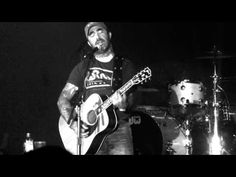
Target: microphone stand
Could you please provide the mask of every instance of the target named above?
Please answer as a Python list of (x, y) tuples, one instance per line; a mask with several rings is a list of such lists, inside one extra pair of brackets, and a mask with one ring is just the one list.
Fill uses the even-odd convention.
[(80, 112), (80, 108), (81, 107), (77, 106), (76, 106), (75, 110), (76, 108), (77, 118), (77, 140), (76, 149), (77, 155), (81, 155), (81, 132), (80, 123), (81, 119)]
[[(82, 152), (81, 147), (82, 142), (81, 139), (81, 106), (83, 102), (83, 96), (84, 96), (82, 93), (81, 100), (79, 103), (79, 107), (78, 104), (75, 108), (77, 115), (77, 138), (76, 149), (77, 155), (81, 155), (81, 150)], [(90, 59), (89, 63), (90, 61), (91, 63), (91, 58), (98, 49), (96, 46), (94, 49), (93, 49), (82, 57), (85, 59), (86, 58)], [(89, 64), (88, 64), (87, 69), (88, 71), (88, 68)]]
[(81, 133), (81, 106), (83, 102), (83, 94), (81, 97), (81, 100), (78, 105), (76, 105), (75, 109), (77, 116), (77, 140), (76, 149), (77, 155), (81, 155), (81, 150), (82, 152), (81, 145), (82, 143), (81, 138), (82, 140)]

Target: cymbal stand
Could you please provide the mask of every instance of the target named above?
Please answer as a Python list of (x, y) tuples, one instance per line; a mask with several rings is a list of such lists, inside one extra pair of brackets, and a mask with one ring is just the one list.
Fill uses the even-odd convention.
[[(219, 91), (218, 86), (218, 82), (219, 76), (217, 74), (216, 66), (216, 62), (215, 58), (214, 58), (213, 63), (214, 69), (214, 75), (212, 76), (213, 80), (213, 112), (214, 110), (213, 115), (214, 120), (213, 127), (213, 134), (210, 140), (209, 145), (209, 154), (212, 155), (221, 155), (222, 153), (221, 139), (220, 139), (218, 130), (219, 116), (219, 103), (217, 98), (217, 94)], [(214, 55), (214, 57), (217, 55), (216, 51)]]
[(191, 155), (192, 153), (192, 138), (190, 132), (190, 127), (189, 120), (186, 120), (186, 126), (185, 135), (187, 139), (186, 138), (185, 145), (186, 151), (186, 155)]

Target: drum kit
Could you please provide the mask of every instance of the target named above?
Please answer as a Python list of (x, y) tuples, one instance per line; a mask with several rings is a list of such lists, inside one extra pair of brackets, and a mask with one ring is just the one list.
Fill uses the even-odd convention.
[[(215, 45), (210, 56), (195, 58), (201, 60), (201, 59), (212, 60), (213, 68), (213, 75), (211, 76), (212, 86), (209, 99), (206, 91), (207, 89), (201, 81), (192, 81), (189, 79), (185, 79), (168, 85), (169, 99), (168, 107), (161, 107), (141, 105), (136, 108), (137, 110), (131, 116), (131, 118), (140, 118), (139, 124), (131, 125), (134, 137), (140, 137), (138, 138), (134, 138), (134, 149), (137, 154), (151, 154), (174, 155), (232, 155), (236, 154), (236, 129), (235, 122), (231, 117), (229, 101), (224, 90), (219, 84), (220, 78), (217, 72), (217, 66), (216, 61), (220, 59), (226, 59), (232, 57), (223, 55), (221, 51), (217, 51)], [(144, 150), (144, 146), (153, 147), (152, 151)], [(144, 131), (146, 135), (143, 134)]]

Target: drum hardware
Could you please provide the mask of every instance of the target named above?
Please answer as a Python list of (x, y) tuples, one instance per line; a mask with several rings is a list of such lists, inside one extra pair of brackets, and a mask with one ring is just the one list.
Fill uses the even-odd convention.
[(218, 99), (217, 93), (219, 93), (221, 87), (218, 85), (219, 77), (217, 74), (216, 59), (222, 58), (222, 54), (221, 56), (218, 56), (218, 52), (219, 53), (216, 48), (216, 46), (214, 46), (213, 51), (213, 58), (212, 56), (213, 62), (213, 72), (214, 72), (213, 76), (211, 76), (213, 79), (213, 100), (212, 104), (213, 110), (213, 134), (210, 138), (209, 145), (209, 154), (212, 155), (222, 155), (223, 151), (222, 142), (223, 144), (223, 138), (219, 136), (219, 127), (218, 129), (220, 106)]
[(180, 132), (181, 130), (185, 138), (183, 141), (183, 145), (185, 149), (185, 151), (184, 155), (191, 155), (192, 153), (192, 142), (191, 129), (192, 123), (191, 119), (188, 119), (183, 122), (184, 123), (179, 124), (179, 127), (181, 127), (180, 130)]
[(186, 120), (186, 129), (185, 133), (186, 137), (185, 145), (186, 151), (186, 155), (191, 155), (192, 153), (192, 138), (190, 132), (190, 127), (189, 120)]
[(164, 155), (192, 155), (192, 149), (193, 149), (192, 145), (191, 126), (191, 121), (189, 120), (187, 120), (183, 123), (177, 123), (179, 122), (175, 119), (169, 119), (167, 116), (166, 121), (165, 127), (163, 123), (161, 124), (159, 124), (161, 128), (163, 134), (164, 150)]
[(229, 121), (230, 119), (231, 112), (230, 114), (228, 107), (229, 106), (224, 106), (223, 109), (223, 116), (227, 118), (225, 119)]
[(166, 146), (165, 156), (166, 155), (173, 155), (177, 152), (172, 148), (173, 144), (171, 141), (167, 141)]
[(206, 114), (205, 117), (205, 121), (208, 125), (208, 134), (210, 134), (212, 129), (211, 125), (210, 116), (211, 115)]
[(233, 56), (227, 55), (221, 55), (217, 56), (213, 57), (215, 56), (208, 56), (196, 57), (196, 59), (210, 59), (217, 60), (224, 59), (228, 59), (233, 58)]
[[(213, 66), (213, 76), (210, 77), (213, 79), (212, 100), (208, 103), (206, 103), (206, 107), (210, 112), (206, 113), (205, 118), (206, 123), (208, 123), (207, 129), (208, 129), (207, 139), (209, 140), (207, 144), (208, 144), (208, 154), (219, 154), (217, 155), (226, 154), (230, 154), (232, 151), (231, 147), (233, 147), (232, 145), (232, 141), (234, 141), (234, 137), (232, 135), (233, 131), (231, 122), (232, 123), (230, 115), (229, 106), (230, 105), (226, 94), (222, 87), (219, 84), (219, 80), (224, 81), (228, 79), (226, 78), (220, 78), (217, 73), (217, 67), (216, 62), (217, 60), (234, 58), (232, 57), (234, 56), (225, 55), (220, 51), (216, 49), (216, 47), (214, 44), (213, 50), (207, 53), (211, 54), (211, 56), (196, 57), (196, 59), (208, 59), (212, 60)], [(219, 93), (223, 93), (226, 99), (226, 102), (223, 102), (219, 96)], [(230, 132), (230, 134), (226, 134)]]
[(223, 55), (223, 52), (219, 50), (217, 50), (215, 44), (213, 47), (213, 50), (206, 52), (210, 55), (207, 56), (195, 57), (195, 59), (201, 59), (199, 60), (203, 59), (204, 61), (204, 59), (208, 60), (208, 59), (216, 61), (215, 60), (225, 59), (229, 59), (234, 57), (235, 56), (227, 55)]
[[(179, 122), (173, 118), (169, 117), (168, 118), (166, 117), (168, 119), (172, 121), (173, 122), (175, 122), (174, 127), (172, 124), (172, 127), (169, 127), (168, 122), (162, 123), (162, 125), (163, 127), (168, 129), (172, 128), (172, 133), (177, 130), (178, 134), (177, 138), (173, 138), (174, 136), (167, 138), (170, 139), (166, 142), (164, 142), (165, 150), (164, 155), (177, 155), (175, 154), (179, 155), (183, 154), (182, 149), (178, 148), (178, 145), (181, 144), (180, 141), (184, 141), (183, 138), (179, 140), (176, 140), (180, 138), (179, 134), (183, 135), (183, 131), (181, 129), (182, 125), (180, 123), (176, 123)], [(164, 133), (164, 131), (162, 128), (162, 132)], [(160, 126), (161, 126), (160, 122), (159, 125)]]
[(226, 119), (228, 122), (230, 119), (229, 109), (230, 107), (230, 103), (229, 103), (227, 95), (224, 90), (220, 85), (217, 85), (218, 89), (220, 89), (222, 93), (224, 93), (226, 100), (226, 101), (227, 102), (225, 106), (224, 104), (222, 108), (223, 112), (223, 115)]

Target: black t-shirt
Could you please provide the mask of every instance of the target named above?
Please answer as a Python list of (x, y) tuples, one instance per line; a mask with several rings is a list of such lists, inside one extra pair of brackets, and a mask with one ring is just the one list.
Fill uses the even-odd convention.
[[(87, 67), (85, 63), (86, 63), (86, 60), (84, 60), (79, 63), (75, 66), (70, 74), (68, 79), (67, 82), (77, 86), (78, 88), (79, 86), (79, 91), (85, 91), (85, 99), (87, 99), (91, 94), (96, 93), (100, 95), (101, 96), (105, 96), (103, 95), (109, 96), (113, 93), (114, 73), (113, 68), (114, 60), (113, 58), (110, 62), (106, 63), (101, 62), (93, 58), (88, 67), (88, 70), (86, 71)], [(134, 65), (130, 60), (126, 59), (125, 58), (122, 64), (122, 85), (123, 85), (128, 81), (136, 74), (136, 70)]]

